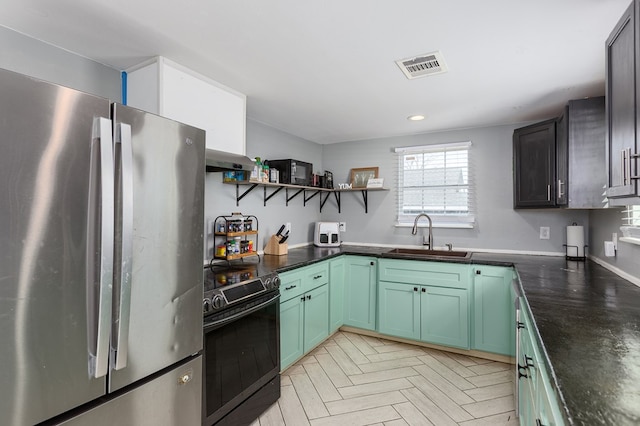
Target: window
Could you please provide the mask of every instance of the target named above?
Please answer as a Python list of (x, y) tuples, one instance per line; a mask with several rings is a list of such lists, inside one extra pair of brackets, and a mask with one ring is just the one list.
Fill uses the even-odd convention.
[(623, 215), (622, 222), (623, 226), (620, 228), (624, 238), (625, 237), (635, 239), (629, 242), (640, 243), (640, 205), (635, 205), (633, 206), (629, 206), (624, 210), (622, 211)]
[(412, 224), (417, 214), (426, 213), (432, 218), (434, 227), (473, 227), (475, 219), (474, 215), (472, 167), (470, 167), (470, 152), (471, 142), (456, 143), (411, 147), (395, 148), (398, 155), (398, 210), (397, 217), (399, 225)]

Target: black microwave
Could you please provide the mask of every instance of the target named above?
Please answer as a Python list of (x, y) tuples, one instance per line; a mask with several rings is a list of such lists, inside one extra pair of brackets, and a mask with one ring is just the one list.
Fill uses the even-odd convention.
[(265, 163), (271, 168), (276, 168), (279, 172), (279, 183), (307, 186), (312, 186), (312, 171), (313, 167), (311, 163), (290, 159), (285, 159), (283, 160), (269, 160)]

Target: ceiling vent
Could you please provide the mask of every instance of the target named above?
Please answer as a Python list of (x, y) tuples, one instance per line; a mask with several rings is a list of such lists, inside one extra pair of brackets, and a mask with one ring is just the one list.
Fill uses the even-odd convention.
[(442, 54), (440, 51), (436, 51), (415, 57), (397, 60), (396, 63), (408, 79), (413, 79), (421, 77), (443, 73), (448, 70)]

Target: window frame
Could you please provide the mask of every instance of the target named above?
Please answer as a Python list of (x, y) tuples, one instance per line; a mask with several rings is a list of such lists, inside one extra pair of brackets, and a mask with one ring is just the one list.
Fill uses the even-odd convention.
[[(472, 141), (464, 141), (417, 146), (401, 147), (393, 148), (397, 155), (396, 162), (397, 171), (396, 194), (396, 227), (406, 227), (413, 226), (415, 218), (419, 213), (427, 213), (432, 219), (434, 228), (464, 228), (471, 229), (476, 226), (475, 195), (475, 183), (473, 166)], [(405, 155), (416, 154), (421, 155), (427, 153), (444, 153), (461, 150), (466, 150), (467, 154), (466, 174), (467, 206), (467, 213), (462, 214), (456, 213), (449, 214), (445, 213), (431, 213), (427, 211), (421, 211), (414, 214), (406, 214), (402, 212), (405, 186), (404, 181), (404, 163)], [(428, 220), (418, 222), (420, 227), (426, 226)], [(453, 187), (456, 185), (445, 185), (445, 187)], [(447, 206), (444, 199), (442, 205)], [(444, 185), (432, 185), (435, 187)]]

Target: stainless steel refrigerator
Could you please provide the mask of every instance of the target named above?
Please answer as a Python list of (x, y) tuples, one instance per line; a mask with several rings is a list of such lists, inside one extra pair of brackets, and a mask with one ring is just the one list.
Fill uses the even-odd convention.
[(0, 425), (31, 425), (39, 422), (102, 425), (195, 425), (201, 423), (202, 274), (204, 174), (204, 131), (64, 87), (58, 86), (0, 69)]

